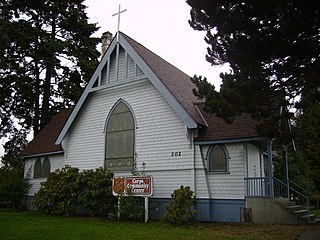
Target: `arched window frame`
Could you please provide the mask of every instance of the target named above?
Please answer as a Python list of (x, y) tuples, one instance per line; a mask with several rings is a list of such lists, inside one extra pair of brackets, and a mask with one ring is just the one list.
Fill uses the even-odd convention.
[[(207, 171), (213, 173), (229, 173), (229, 154), (227, 149), (225, 145), (223, 144), (216, 144), (209, 147), (211, 148), (208, 149), (206, 157), (207, 161)], [(218, 147), (223, 151), (224, 157), (224, 169), (215, 169), (214, 170), (212, 161), (214, 161), (214, 156), (216, 148), (217, 147)]]
[(41, 178), (42, 176), (42, 165), (41, 160), (42, 159), (38, 158), (35, 160), (34, 167), (34, 178)]
[[(46, 156), (45, 158), (41, 159), (40, 157), (35, 160), (34, 167), (34, 178), (47, 178), (49, 176), (51, 167), (49, 158)], [(44, 168), (46, 167), (45, 165), (47, 162), (47, 169)]]
[[(135, 163), (135, 151), (136, 125), (136, 121), (134, 113), (131, 107), (127, 102), (122, 99), (119, 99), (114, 105), (111, 109), (106, 119), (105, 128), (104, 130), (105, 134), (105, 155), (104, 162), (105, 168), (110, 169), (113, 171), (132, 171), (134, 167)], [(127, 167), (123, 167), (123, 164), (121, 167), (117, 166), (110, 167), (108, 163), (108, 153), (107, 154), (108, 148), (108, 127), (112, 116), (120, 104), (124, 104), (127, 108), (131, 115), (133, 123), (132, 122), (133, 126), (132, 131), (133, 131), (132, 142), (132, 155), (127, 158), (131, 158), (132, 161), (131, 166)], [(121, 158), (120, 156), (119, 159)]]
[[(42, 177), (45, 178), (49, 177), (50, 173), (51, 165), (50, 166), (50, 161), (48, 157), (46, 157), (43, 159), (42, 166)], [(47, 167), (46, 165), (47, 162)]]

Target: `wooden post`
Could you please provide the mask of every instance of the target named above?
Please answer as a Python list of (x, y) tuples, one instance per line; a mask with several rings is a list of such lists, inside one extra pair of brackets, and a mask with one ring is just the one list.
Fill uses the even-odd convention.
[(273, 170), (272, 153), (272, 140), (269, 140), (267, 144), (268, 161), (269, 182), (269, 196), (270, 198), (274, 198), (274, 194), (273, 177)]
[(120, 221), (120, 217), (121, 205), (121, 198), (119, 194), (118, 197), (117, 211), (119, 211), (117, 213), (118, 221)]

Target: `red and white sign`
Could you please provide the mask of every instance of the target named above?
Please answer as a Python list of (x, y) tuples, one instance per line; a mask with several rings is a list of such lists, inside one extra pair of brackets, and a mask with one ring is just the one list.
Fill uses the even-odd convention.
[(150, 176), (129, 176), (125, 177), (114, 177), (113, 180), (113, 195), (117, 196), (120, 194), (138, 196), (151, 196), (153, 193), (153, 186), (152, 177)]

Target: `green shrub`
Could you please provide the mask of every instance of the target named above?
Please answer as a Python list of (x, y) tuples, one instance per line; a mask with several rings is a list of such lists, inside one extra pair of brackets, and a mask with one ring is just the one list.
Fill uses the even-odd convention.
[(98, 212), (104, 212), (110, 210), (116, 203), (116, 198), (112, 194), (112, 181), (113, 173), (102, 168), (99, 168), (95, 170), (86, 170), (81, 172), (80, 183), (81, 189), (79, 192), (78, 201), (79, 199), (79, 205), (85, 209), (89, 210), (90, 214), (93, 215)]
[(80, 172), (77, 168), (73, 168), (69, 166), (66, 166), (60, 170), (57, 170), (49, 176), (45, 182), (41, 183), (41, 188), (35, 195), (33, 202), (34, 207), (40, 212), (49, 214), (68, 215), (74, 215), (78, 209), (87, 209), (92, 215), (98, 212), (101, 212), (111, 208), (114, 202), (114, 198), (111, 191), (113, 174), (110, 172), (101, 168), (94, 170), (87, 170)]
[(23, 201), (25, 197), (30, 186), (30, 185), (27, 181), (23, 179), (23, 176), (21, 176), (20, 172), (15, 169), (12, 169), (5, 167), (1, 168), (0, 169), (0, 202), (1, 206), (9, 206), (13, 209), (17, 209), (23, 207)]
[(145, 211), (144, 206), (144, 198), (140, 197), (135, 197), (131, 195), (127, 196), (124, 196), (120, 197), (120, 220), (125, 220), (142, 221), (144, 218)]
[(55, 172), (50, 174), (46, 181), (41, 183), (41, 188), (35, 195), (33, 200), (33, 204), (36, 209), (40, 212), (50, 214), (67, 215), (71, 215), (75, 213), (78, 207), (78, 193), (80, 189), (79, 182), (79, 170), (76, 168), (72, 168), (69, 166), (65, 166), (64, 168), (56, 170)]
[(191, 191), (189, 186), (183, 187), (185, 186), (182, 186), (178, 189), (174, 190), (174, 192), (171, 196), (171, 200), (166, 213), (163, 217), (162, 220), (165, 222), (173, 223), (178, 224), (186, 224), (192, 222), (195, 218), (195, 214), (196, 212), (194, 208), (195, 206), (195, 199), (193, 196), (193, 191)]

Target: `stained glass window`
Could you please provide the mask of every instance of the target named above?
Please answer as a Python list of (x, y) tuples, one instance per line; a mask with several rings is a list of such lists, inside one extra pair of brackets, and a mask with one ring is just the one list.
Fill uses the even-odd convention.
[(41, 161), (39, 157), (35, 162), (34, 169), (34, 178), (41, 178), (41, 175), (42, 171), (41, 170), (42, 166), (41, 165)]
[(220, 145), (215, 145), (209, 149), (209, 171), (212, 172), (228, 172), (228, 156), (226, 148)]
[(42, 173), (42, 177), (45, 178), (49, 177), (50, 171), (50, 163), (48, 158), (46, 157), (43, 161), (43, 165), (42, 169), (43, 169)]
[(133, 169), (134, 153), (134, 137), (135, 133), (134, 128), (134, 121), (133, 116), (130, 110), (126, 104), (122, 102), (119, 102), (112, 112), (108, 119), (106, 133), (106, 168), (114, 170), (123, 170), (125, 171)]

